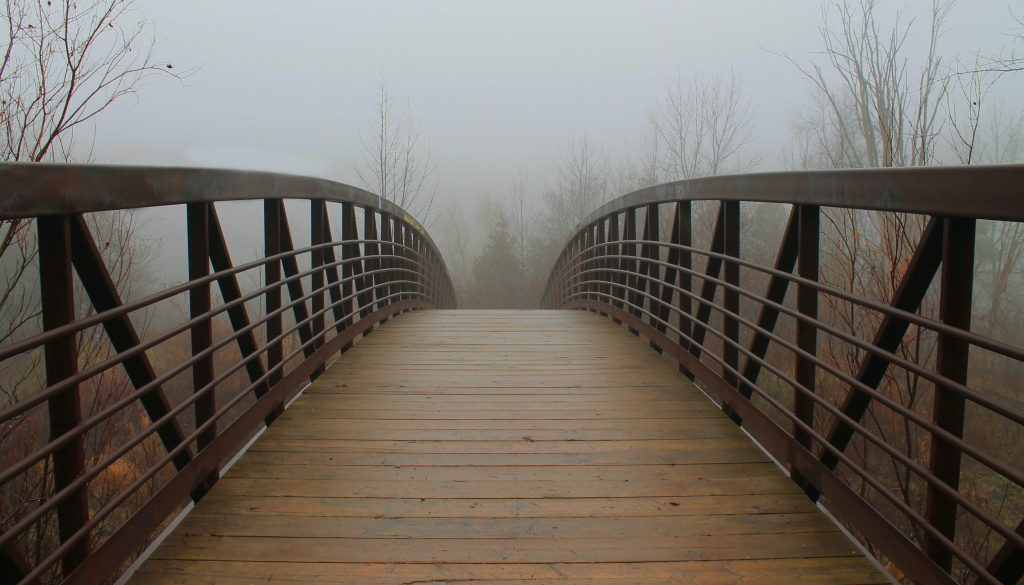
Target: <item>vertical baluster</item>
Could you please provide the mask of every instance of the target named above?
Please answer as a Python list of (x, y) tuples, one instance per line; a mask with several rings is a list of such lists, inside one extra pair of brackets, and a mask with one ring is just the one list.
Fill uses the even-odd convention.
[[(669, 246), (666, 256), (666, 265), (663, 273), (661, 294), (658, 303), (659, 307), (658, 314), (660, 321), (656, 326), (659, 332), (666, 333), (672, 317), (671, 308), (674, 304), (677, 291), (674, 287), (679, 281), (679, 271), (678, 266), (680, 254), (680, 250), (673, 246)], [(668, 240), (670, 244), (678, 244), (680, 240), (680, 216), (678, 206), (673, 206), (673, 220)]]
[[(343, 242), (341, 256), (343, 262), (342, 267), (342, 278), (343, 282), (342, 291), (343, 298), (348, 299), (343, 304), (347, 316), (344, 323), (346, 328), (350, 327), (353, 323), (358, 304), (356, 293), (355, 272), (355, 260), (359, 257), (356, 248), (358, 235), (353, 231), (354, 223), (348, 219), (355, 214), (351, 203), (342, 203), (341, 238)], [(348, 343), (345, 348), (351, 347)]]
[[(646, 277), (645, 290), (648, 294), (647, 305), (649, 313), (647, 320), (650, 326), (657, 328), (659, 323), (655, 317), (661, 312), (657, 302), (660, 296), (661, 271), (660, 266), (657, 262), (660, 258), (660, 247), (655, 243), (660, 241), (659, 204), (654, 203), (647, 206), (644, 234), (645, 245), (644, 250), (644, 257), (647, 261), (644, 272)], [(652, 348), (659, 349), (656, 345), (652, 343)]]
[(599, 269), (594, 279), (598, 281), (597, 291), (600, 293), (596, 297), (599, 302), (608, 303), (609, 288), (607, 284), (608, 275), (604, 270), (607, 266), (606, 227), (606, 218), (602, 217), (597, 221), (595, 243), (597, 247), (595, 249), (595, 255), (598, 259), (594, 267)]
[[(678, 297), (678, 308), (680, 312), (679, 323), (680, 336), (679, 341), (680, 346), (686, 350), (690, 350), (690, 343), (687, 338), (692, 335), (693, 325), (691, 319), (693, 315), (693, 301), (689, 293), (693, 292), (693, 275), (688, 271), (693, 269), (692, 252), (688, 249), (681, 249), (678, 258), (678, 264), (680, 268), (679, 281), (679, 288), (683, 291)], [(688, 200), (676, 202), (676, 219), (678, 227), (678, 233), (674, 235), (674, 242), (685, 248), (692, 247), (692, 202)]]
[(365, 231), (361, 235), (357, 219), (355, 205), (348, 207), (346, 219), (350, 224), (350, 229), (354, 239), (353, 249), (359, 259), (353, 265), (353, 270), (356, 277), (356, 286), (360, 318), (366, 318), (371, 311), (371, 296), (368, 290), (368, 283), (365, 275), (368, 269), (366, 260)]
[(593, 278), (589, 271), (592, 267), (592, 250), (594, 227), (591, 223), (582, 233), (580, 266), (581, 290), (583, 294), (583, 298), (588, 300), (592, 298), (590, 294), (592, 290)]
[[(738, 360), (739, 352), (737, 344), (739, 337), (739, 323), (735, 315), (739, 314), (739, 293), (735, 290), (725, 289), (724, 294), (724, 306), (726, 313), (723, 324), (723, 331), (728, 341), (723, 344), (723, 358), (726, 364), (734, 369), (738, 369)], [(738, 258), (740, 254), (740, 203), (735, 201), (723, 201), (724, 223), (725, 230), (724, 255), (734, 258)], [(724, 279), (727, 284), (739, 286), (739, 264), (727, 260), (724, 267)], [(733, 386), (738, 386), (738, 376), (731, 372), (725, 372), (723, 377), (727, 383)]]
[[(187, 226), (188, 277), (193, 281), (210, 275), (209, 215), (209, 203), (188, 203), (186, 212)], [(212, 309), (211, 284), (208, 282), (189, 289), (190, 318), (195, 319)], [(195, 356), (211, 347), (212, 343), (212, 321), (208, 316), (193, 325), (190, 332), (191, 338), (192, 355)], [(198, 391), (211, 384), (214, 378), (214, 360), (211, 354), (197, 360), (192, 368), (193, 390)], [(195, 423), (197, 428), (213, 418), (216, 411), (216, 391), (210, 388), (202, 397), (198, 398), (194, 404)], [(201, 451), (215, 439), (217, 432), (217, 423), (213, 422), (212, 426), (197, 437), (197, 451)], [(211, 483), (216, 480), (217, 473), (214, 469), (207, 481)]]
[[(614, 254), (616, 258), (609, 259), (609, 266), (614, 270), (611, 274), (611, 288), (613, 297), (610, 301), (613, 306), (620, 309), (623, 307), (622, 301), (625, 297), (624, 289), (620, 284), (623, 280), (623, 276), (619, 271), (622, 265), (621, 258), (619, 258), (623, 252), (623, 245), (620, 243), (609, 246), (609, 251)], [(612, 243), (620, 241), (619, 217), (619, 213), (614, 213), (609, 216), (609, 226), (608, 241)], [(618, 324), (619, 320), (613, 320)]]
[[(48, 331), (72, 323), (75, 319), (75, 303), (70, 241), (70, 216), (64, 215), (39, 216), (37, 221), (40, 276), (41, 304), (44, 331)], [(44, 343), (46, 384), (53, 385), (77, 373), (77, 343), (74, 333)], [(50, 439), (54, 440), (77, 427), (82, 420), (82, 412), (79, 385), (74, 385), (48, 400)], [(88, 486), (83, 485), (64, 498), (56, 507), (59, 537), (62, 544), (73, 536), (88, 522)], [(55, 493), (64, 489), (83, 472), (85, 459), (83, 434), (53, 452), (52, 459)], [(68, 576), (87, 556), (90, 549), (90, 538), (88, 533), (66, 552), (61, 560), (63, 574)]]
[[(391, 215), (381, 211), (381, 240), (390, 243), (381, 247), (381, 253), (392, 257), (395, 253), (394, 245), (393, 224)], [(388, 270), (382, 274), (387, 285), (383, 290), (384, 297), (389, 299), (385, 303), (390, 304), (395, 301), (389, 298), (394, 291), (392, 283), (395, 279), (395, 275), (393, 270), (395, 263), (393, 258), (388, 258), (383, 260), (383, 266)]]
[[(972, 305), (976, 220), (970, 218), (944, 218), (943, 231), (939, 317), (943, 323), (962, 330), (970, 330)], [(966, 385), (968, 371), (970, 343), (939, 332), (936, 359), (938, 374), (953, 382)], [(963, 435), (965, 400), (962, 395), (942, 384), (936, 384), (932, 418), (938, 426), (958, 437)], [(935, 477), (955, 490), (959, 489), (961, 466), (961, 449), (934, 434), (931, 441), (930, 470)], [(929, 483), (926, 500), (926, 516), (929, 522), (952, 542), (955, 538), (958, 507), (953, 499)], [(952, 552), (934, 538), (928, 538), (926, 552), (939, 566), (949, 571), (952, 565)]]
[(402, 228), (403, 255), (405, 258), (405, 266), (410, 272), (405, 273), (407, 282), (404, 288), (405, 291), (404, 300), (413, 300), (416, 298), (414, 293), (417, 289), (416, 282), (416, 266), (414, 254), (412, 253), (413, 245), (413, 229), (409, 224), (403, 221)]
[[(272, 341), (283, 334), (282, 313), (273, 314), (279, 311), (282, 305), (281, 274), (281, 264), (278, 259), (264, 265), (266, 291), (265, 296), (266, 313), (268, 317), (266, 328), (268, 370), (269, 374), (268, 380), (271, 388), (281, 380), (283, 374), (280, 367), (283, 357), (283, 349), (282, 340)], [(281, 245), (280, 228), (282, 219), (280, 209), (284, 202), (278, 199), (266, 199), (264, 203), (264, 223), (265, 257), (275, 256), (281, 253)]]
[[(811, 205), (800, 205), (797, 210), (798, 218), (798, 275), (803, 278), (817, 282), (819, 275), (820, 207)], [(797, 310), (807, 318), (816, 319), (818, 314), (818, 291), (807, 284), (797, 284)], [(814, 324), (798, 321), (796, 331), (796, 343), (800, 349), (812, 355), (817, 355), (817, 328)], [(795, 364), (795, 374), (796, 382), (813, 392), (816, 388), (816, 366), (812, 360), (798, 355)], [(800, 392), (794, 391), (794, 414), (803, 422), (814, 428), (814, 401)], [(794, 439), (806, 449), (811, 450), (812, 439), (810, 434), (800, 429), (794, 424), (793, 433)], [(794, 478), (799, 484), (804, 482), (794, 474)]]
[(326, 328), (325, 303), (324, 287), (326, 282), (324, 269), (325, 255), (323, 248), (315, 247), (327, 242), (325, 230), (326, 204), (323, 200), (310, 200), (310, 236), (311, 246), (315, 248), (311, 253), (311, 310), (312, 320), (311, 325), (314, 349), (318, 348), (323, 345)]
[(423, 240), (422, 236), (416, 229), (411, 230), (413, 253), (416, 264), (416, 269), (415, 280), (417, 289), (425, 298), (427, 294), (425, 276), (425, 268), (423, 264), (422, 245)]
[[(637, 238), (636, 229), (636, 208), (625, 209), (625, 222), (623, 239), (630, 243), (624, 244), (624, 257), (622, 267), (628, 273), (625, 277), (625, 284), (627, 288), (627, 293), (623, 299), (628, 301), (627, 311), (635, 316), (639, 317), (639, 310), (632, 306), (637, 304), (639, 295), (635, 291), (638, 282), (637, 273), (638, 268), (637, 255), (638, 250), (635, 242)], [(629, 331), (635, 335), (639, 332), (630, 326)]]
[(380, 269), (380, 259), (376, 256), (380, 255), (380, 246), (376, 241), (378, 237), (376, 211), (370, 207), (363, 207), (364, 227), (363, 231), (364, 237), (367, 241), (364, 245), (366, 267), (366, 285), (368, 289), (367, 296), (370, 303), (370, 310), (374, 311), (379, 308), (378, 301), (380, 294), (376, 286), (380, 281), (379, 275), (376, 271)]

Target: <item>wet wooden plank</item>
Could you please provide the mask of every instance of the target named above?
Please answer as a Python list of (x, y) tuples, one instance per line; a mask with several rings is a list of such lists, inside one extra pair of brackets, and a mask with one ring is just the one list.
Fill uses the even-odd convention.
[(868, 560), (712, 402), (644, 343), (608, 321), (583, 312), (459, 311), (410, 313), (378, 328), (338, 361), (264, 434), (140, 569), (131, 582), (144, 585), (198, 583), (438, 583), (464, 581), (504, 583), (819, 583), (862, 584), (887, 582)]

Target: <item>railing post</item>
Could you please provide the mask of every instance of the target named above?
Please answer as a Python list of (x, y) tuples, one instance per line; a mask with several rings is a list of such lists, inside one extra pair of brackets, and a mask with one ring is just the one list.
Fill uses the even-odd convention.
[[(739, 359), (738, 361), (739, 323), (737, 317), (739, 313), (739, 295), (738, 291), (726, 288), (724, 292), (724, 307), (726, 312), (723, 322), (723, 331), (727, 341), (723, 342), (723, 357), (726, 364), (738, 372)], [(724, 255), (733, 258), (740, 258), (740, 204), (736, 201), (722, 201), (725, 228)], [(738, 287), (740, 278), (739, 266), (736, 262), (726, 261), (724, 268), (724, 279), (727, 284)], [(725, 371), (723, 377), (728, 384), (734, 387), (738, 387), (738, 376), (730, 371)]]
[[(42, 319), (44, 332), (72, 323), (75, 319), (75, 300), (70, 241), (70, 215), (48, 215), (39, 217), (37, 221)], [(44, 343), (46, 384), (53, 385), (77, 373), (78, 351), (75, 334), (71, 334)], [(79, 388), (76, 384), (48, 400), (50, 440), (55, 440), (81, 423), (82, 412)], [(52, 461), (55, 493), (62, 491), (83, 472), (85, 463), (84, 435), (80, 435), (53, 452)], [(89, 521), (87, 483), (73, 491), (57, 505), (58, 530), (61, 544), (73, 537)], [(63, 575), (68, 575), (85, 560), (90, 550), (90, 538), (87, 533), (61, 557)]]
[[(390, 243), (381, 247), (381, 253), (394, 256), (395, 254), (393, 227), (392, 216), (381, 210), (381, 240)], [(395, 278), (395, 274), (393, 270), (395, 263), (393, 258), (383, 259), (383, 267), (388, 270), (383, 274), (384, 281), (388, 284), (383, 290), (384, 297), (388, 298), (386, 302), (389, 305), (395, 301), (389, 298), (394, 289), (392, 283)]]
[(326, 330), (325, 299), (324, 289), (326, 281), (324, 268), (325, 258), (324, 248), (315, 248), (326, 243), (325, 225), (326, 211), (326, 203), (322, 200), (310, 200), (310, 243), (314, 248), (311, 252), (311, 313), (312, 345), (315, 350), (323, 345)]
[[(268, 318), (266, 326), (268, 380), (269, 386), (274, 387), (282, 378), (281, 364), (283, 359), (282, 340), (270, 341), (282, 335), (283, 329), (282, 313), (273, 314), (279, 311), (282, 305), (281, 274), (281, 261), (275, 260), (264, 265), (266, 291), (265, 296), (265, 311)], [(280, 210), (283, 203), (280, 199), (265, 199), (264, 204), (264, 229), (265, 257), (275, 256), (281, 253), (281, 245), (280, 228), (282, 220)]]
[[(594, 222), (587, 226), (587, 231), (584, 243), (584, 249), (587, 250), (584, 254), (584, 262), (583, 267), (585, 270), (593, 270), (596, 265), (594, 260), (597, 256), (597, 251), (594, 247), (594, 243), (596, 239), (597, 226)], [(597, 295), (591, 294), (597, 292), (597, 275), (591, 271), (588, 272), (586, 278), (587, 286), (583, 289), (587, 291), (587, 299), (596, 299)]]
[[(631, 242), (624, 245), (624, 268), (627, 272), (626, 279), (627, 293), (623, 297), (629, 302), (628, 312), (636, 317), (641, 319), (641, 313), (634, 307), (638, 302), (639, 295), (636, 291), (638, 284), (638, 264), (637, 257), (638, 249), (635, 242), (637, 238), (636, 229), (636, 208), (627, 208), (625, 212), (625, 220), (623, 240)], [(638, 331), (629, 326), (630, 333), (637, 335)]]
[[(683, 291), (678, 297), (680, 339), (679, 343), (684, 350), (689, 350), (690, 342), (685, 338), (692, 335), (693, 302), (688, 293), (692, 293), (693, 287), (693, 275), (688, 271), (692, 269), (692, 252), (686, 248), (679, 252), (678, 263), (680, 268), (679, 281), (679, 288)], [(678, 227), (677, 232), (673, 234), (673, 242), (685, 248), (692, 246), (692, 202), (688, 200), (676, 203), (676, 220)]]
[[(186, 213), (188, 249), (188, 277), (191, 282), (208, 276), (210, 272), (209, 203), (188, 203)], [(192, 355), (196, 356), (212, 347), (212, 320), (207, 317), (194, 324), (190, 330)], [(211, 310), (211, 283), (207, 282), (189, 289), (190, 318), (195, 319)], [(215, 374), (214, 359), (212, 353), (195, 361), (192, 369), (193, 391), (197, 392), (211, 384)], [(209, 388), (194, 404), (195, 423), (197, 428), (213, 418), (216, 412), (216, 388)], [(214, 421), (211, 426), (197, 437), (197, 452), (202, 450), (214, 440), (217, 434), (217, 422)], [(217, 478), (217, 472), (214, 468), (207, 479), (207, 483), (212, 484)]]
[(607, 240), (606, 231), (606, 218), (602, 217), (596, 221), (595, 255), (598, 259), (595, 267), (600, 269), (597, 273), (596, 277), (599, 282), (597, 289), (599, 293), (598, 298), (599, 302), (608, 303), (609, 301), (608, 295), (610, 292), (608, 284), (608, 275), (605, 269), (607, 265), (607, 255), (608, 249), (605, 244)]
[(410, 281), (405, 288), (406, 291), (405, 300), (411, 300), (415, 299), (415, 294), (418, 288), (416, 277), (416, 259), (413, 253), (414, 245), (413, 229), (409, 223), (402, 221), (403, 229), (402, 231), (404, 247), (404, 255), (406, 259), (406, 266), (412, 273), (407, 273), (406, 280)]
[(380, 247), (374, 240), (378, 240), (378, 234), (375, 209), (368, 207), (363, 207), (364, 227), (363, 231), (364, 237), (367, 241), (364, 245), (366, 262), (366, 284), (369, 289), (367, 296), (371, 304), (370, 311), (376, 311), (379, 307), (378, 301), (380, 294), (376, 287), (381, 279), (376, 270), (380, 269), (381, 264), (379, 259)]
[(570, 298), (576, 295), (580, 294), (577, 284), (580, 279), (580, 262), (576, 255), (580, 252), (580, 235), (578, 234), (571, 239), (565, 249), (565, 269), (567, 277), (565, 288), (565, 297)]
[[(655, 203), (647, 205), (645, 222), (643, 255), (646, 261), (643, 273), (645, 277), (645, 284), (644, 289), (647, 293), (646, 302), (649, 312), (647, 320), (651, 326), (657, 328), (659, 323), (656, 317), (660, 315), (659, 301), (660, 297), (661, 269), (657, 262), (660, 258), (660, 247), (656, 244), (660, 239), (659, 205)], [(655, 344), (651, 343), (652, 348), (661, 351)]]
[[(820, 207), (811, 205), (800, 205), (797, 210), (798, 224), (798, 275), (805, 279), (817, 282), (819, 278)], [(797, 284), (797, 310), (804, 316), (810, 319), (817, 319), (818, 311), (818, 291), (807, 284)], [(816, 391), (816, 366), (812, 359), (797, 354), (795, 366), (795, 378), (797, 383), (812, 392)], [(817, 327), (812, 323), (801, 320), (797, 322), (796, 341), (798, 347), (812, 356), (817, 354)], [(798, 419), (814, 429), (814, 401), (800, 391), (794, 390), (794, 413)], [(810, 434), (793, 424), (793, 436), (797, 443), (809, 451), (812, 446), (812, 439)], [(794, 478), (799, 484), (805, 482), (794, 474)]]
[[(610, 274), (609, 280), (611, 299), (608, 300), (615, 308), (622, 308), (621, 300), (624, 296), (623, 289), (619, 285), (621, 277), (618, 271), (621, 267), (621, 259), (617, 258), (609, 258), (608, 262), (609, 268), (613, 270)], [(621, 255), (623, 250), (622, 245), (617, 243), (620, 239), (619, 213), (615, 212), (608, 216), (608, 241), (610, 245), (607, 248), (610, 254), (617, 256)], [(614, 321), (619, 322), (616, 318)]]
[[(358, 300), (355, 275), (355, 259), (359, 256), (356, 248), (358, 235), (353, 232), (353, 222), (349, 219), (351, 215), (354, 219), (354, 211), (350, 202), (342, 203), (341, 239), (344, 243), (341, 248), (342, 270), (342, 278), (343, 282), (342, 291), (343, 298), (349, 298), (343, 304), (346, 316), (343, 327), (348, 328), (354, 323), (356, 310), (358, 306)], [(347, 345), (343, 348), (346, 350), (351, 346)]]
[[(666, 265), (661, 277), (661, 293), (658, 302), (658, 313), (659, 321), (655, 326), (658, 331), (663, 334), (667, 332), (672, 314), (671, 309), (673, 305), (676, 292), (675, 287), (681, 273), (678, 268), (680, 249), (669, 245), (666, 256)], [(678, 244), (680, 228), (680, 215), (678, 207), (674, 205), (673, 212), (673, 219), (668, 238), (670, 244)]]
[[(942, 220), (943, 227), (939, 318), (944, 324), (969, 332), (971, 323), (976, 221), (972, 218), (949, 217)], [(939, 332), (936, 359), (938, 374), (955, 383), (966, 384), (968, 371), (970, 345), (967, 341)], [(932, 418), (939, 427), (958, 437), (963, 435), (965, 400), (961, 394), (942, 384), (936, 384)], [(955, 490), (959, 489), (961, 466), (961, 450), (933, 433), (931, 444), (930, 470), (935, 477)], [(951, 541), (955, 541), (958, 506), (954, 500), (929, 483), (926, 500), (926, 517), (934, 527)], [(952, 553), (947, 546), (933, 538), (928, 538), (926, 546), (927, 553), (937, 564), (948, 572), (952, 565)]]

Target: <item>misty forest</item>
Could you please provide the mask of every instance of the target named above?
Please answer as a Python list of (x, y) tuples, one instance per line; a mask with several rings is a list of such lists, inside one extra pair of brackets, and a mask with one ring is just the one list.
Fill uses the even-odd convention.
[[(918, 167), (1024, 165), (1024, 7), (1004, 0), (795, 0), (783, 3), (609, 2), (498, 3), (431, 2), (160, 3), (148, 0), (5, 0), (0, 7), (0, 146), (4, 163), (58, 163), (226, 168), (309, 176), (351, 185), (399, 206), (404, 217), (333, 202), (322, 206), (288, 197), (278, 206), (233, 196), (199, 219), (187, 205), (109, 207), (80, 215), (99, 262), (106, 267), (116, 304), (137, 302), (211, 272), (189, 262), (191, 221), (215, 222), (236, 266), (254, 263), (234, 278), (235, 293), (213, 282), (213, 307), (237, 301), (252, 322), (252, 344), (271, 344), (270, 317), (283, 303), (261, 293), (273, 278), (262, 270), (265, 214), (276, 213), (291, 229), (278, 254), (363, 235), (381, 255), (404, 224), (408, 249), (438, 249), (458, 308), (533, 310), (569, 306), (562, 297), (598, 301), (619, 286), (641, 287), (647, 296), (608, 301), (625, 315), (648, 311), (651, 334), (615, 315), (671, 362), (670, 353), (651, 336), (694, 329), (667, 306), (688, 306), (699, 290), (736, 308), (733, 317), (710, 309), (699, 325), (703, 354), (678, 335), (680, 350), (740, 390), (765, 417), (826, 460), (807, 434), (848, 424), (839, 409), (878, 345), (890, 367), (881, 369), (842, 460), (830, 462), (835, 475), (954, 583), (989, 583), (1000, 554), (1020, 561), (1024, 484), (1020, 347), (1024, 347), (1024, 223), (979, 218), (970, 239), (968, 314), (958, 328), (971, 333), (969, 366), (954, 387), (973, 392), (959, 423), (964, 449), (954, 488), (968, 503), (953, 504), (952, 554), (937, 552), (930, 520), (943, 491), (925, 477), (940, 442), (927, 425), (939, 415), (943, 356), (953, 355), (934, 322), (949, 323), (945, 287), (933, 266), (913, 306), (896, 303), (934, 230), (928, 214), (886, 211), (885, 205), (814, 207), (817, 261), (795, 260), (803, 206), (754, 195), (734, 208), (707, 196), (683, 203), (685, 191), (708, 177)], [(0, 525), (3, 531), (0, 583), (64, 583), (88, 554), (69, 562), (65, 509), (43, 509), (62, 480), (50, 411), (36, 394), (56, 395), (41, 342), (21, 352), (46, 330), (42, 220), (3, 215), (0, 224)], [(95, 470), (81, 490), (91, 551), (116, 535), (147, 502), (177, 478), (166, 435), (150, 431), (157, 407), (137, 397), (141, 376), (160, 376), (167, 405), (189, 400), (201, 377), (181, 364), (196, 356), (196, 331), (179, 327), (196, 313), (187, 287), (130, 311), (132, 346), (147, 342), (146, 371), (108, 367), (124, 353), (97, 320), (75, 330), (79, 381), (82, 465)], [(257, 383), (245, 367), (238, 312), (208, 318), (211, 373), (228, 372), (210, 393), (228, 408), (220, 425), (244, 418), (260, 394), (232, 400)], [(822, 504), (895, 580), (918, 582), (903, 551), (860, 525), (826, 494)], [(759, 297), (727, 290), (730, 281), (756, 296), (779, 285), (775, 274), (752, 265), (810, 277), (836, 294), (813, 294), (815, 338), (797, 317), (809, 307), (803, 285), (777, 288), (770, 320)], [(730, 367), (729, 331), (752, 348), (769, 320), (767, 335), (794, 342), (762, 346), (755, 395)], [(350, 244), (284, 261), (276, 280), (372, 249), (370, 244)], [(87, 279), (74, 279), (72, 317), (87, 320), (105, 311)], [(199, 401), (174, 419), (198, 454), (217, 432), (202, 434)], [(300, 366), (312, 353), (302, 329), (279, 344), (282, 371)], [(890, 348), (881, 337), (890, 305), (911, 314)], [(821, 397), (801, 431), (795, 377)], [(658, 202), (613, 214), (618, 197), (672, 192)], [(148, 532), (111, 572), (120, 574), (151, 540)], [(623, 244), (602, 258), (595, 250), (616, 239), (673, 245)], [(798, 349), (817, 356), (818, 370), (803, 371)], [(725, 234), (729, 220), (742, 226), (731, 252)], [(299, 310), (283, 313), (284, 328), (303, 326)], [(310, 290), (329, 286), (316, 274), (297, 280)], [(180, 503), (162, 515), (159, 530), (187, 505)], [(688, 259), (683, 231), (694, 248), (713, 252)], [(715, 252), (750, 263), (724, 267)], [(587, 284), (587, 261), (605, 281)], [(366, 274), (395, 267), (366, 260)], [(327, 315), (322, 294), (311, 305)]]

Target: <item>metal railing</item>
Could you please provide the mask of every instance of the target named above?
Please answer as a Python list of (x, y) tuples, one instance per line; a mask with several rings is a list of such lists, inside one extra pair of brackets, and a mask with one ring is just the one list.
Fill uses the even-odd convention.
[[(35, 382), (0, 404), (0, 429), (5, 437), (0, 474), (0, 583), (97, 583), (111, 580), (186, 503), (200, 499), (218, 478), (219, 468), (282, 412), (286, 403), (322, 372), (328, 360), (393, 316), (410, 310), (454, 307), (454, 290), (438, 249), (422, 227), (400, 208), (370, 193), (329, 181), (267, 173), (198, 169), (0, 164), (0, 221), (35, 223), (41, 328), (0, 348), (0, 365)], [(123, 299), (104, 261), (104, 242), (85, 219), (93, 212), (184, 205), (186, 218), (188, 281), (136, 300)], [(262, 201), (262, 256), (254, 261), (234, 265), (216, 207), (220, 201)], [(159, 303), (188, 298), (187, 318), (151, 336), (136, 328), (148, 310)], [(308, 200), (309, 246), (295, 248), (284, 201)], [(78, 346), (103, 341), (109, 348), (91, 363), (83, 363)], [(178, 345), (187, 348), (179, 359), (168, 359)], [(340, 237), (335, 237), (330, 218), (339, 217)], [(106, 441), (99, 446), (95, 436), (102, 427)], [(126, 389), (114, 396), (118, 379)]]
[[(585, 220), (557, 258), (543, 297), (544, 307), (588, 309), (619, 321), (673, 361), (779, 462), (812, 499), (836, 517), (898, 577), (919, 583), (1017, 583), (1024, 570), (1024, 407), (1019, 382), (1024, 361), (1019, 322), (1006, 324), (1009, 340), (972, 331), (972, 301), (979, 293), (974, 281), (982, 263), (975, 261), (978, 224), (1011, 226), (998, 232), (1020, 244), (1024, 217), (1024, 166), (857, 170), (728, 176), (677, 182), (637, 191), (606, 204)], [(774, 214), (789, 218), (773, 243), (753, 234)]]

